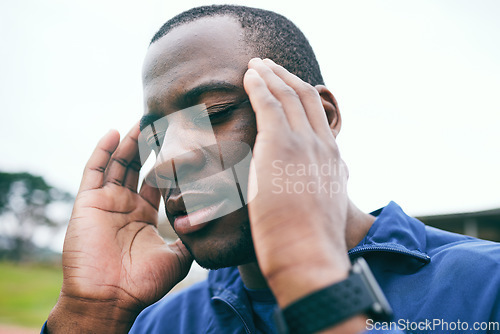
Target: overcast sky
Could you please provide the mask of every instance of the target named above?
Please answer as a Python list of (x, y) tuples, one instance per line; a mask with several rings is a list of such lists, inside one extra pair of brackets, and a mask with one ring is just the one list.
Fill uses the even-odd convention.
[[(342, 113), (343, 127), (339, 137), (341, 152), (350, 169), (350, 196), (363, 210), (372, 211), (392, 200), (398, 202), (409, 213), (414, 215), (488, 209), (500, 206), (500, 110), (498, 100), (500, 85), (500, 2), (496, 1), (271, 1), (232, 1), (234, 2), (274, 10), (287, 16), (303, 30), (316, 51), (327, 85), (336, 96)], [(143, 113), (141, 78), (142, 61), (151, 37), (166, 20), (185, 9), (208, 3), (201, 1), (175, 1), (20, 0), (0, 2), (0, 106), (1, 114), (0, 169), (10, 171), (24, 170), (44, 176), (51, 184), (76, 193), (83, 167), (98, 139), (112, 127), (124, 134)]]

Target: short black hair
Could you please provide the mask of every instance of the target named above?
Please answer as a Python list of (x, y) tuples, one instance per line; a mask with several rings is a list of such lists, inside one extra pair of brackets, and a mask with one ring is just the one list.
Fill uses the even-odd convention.
[(192, 8), (174, 17), (166, 22), (152, 38), (151, 44), (165, 35), (174, 28), (205, 17), (228, 16), (236, 18), (240, 23), (244, 31), (244, 39), (256, 52), (258, 57), (272, 59), (277, 63), (283, 66), (289, 71), (312, 85), (324, 84), (319, 65), (311, 46), (307, 39), (297, 26), (283, 16), (274, 12), (261, 9), (234, 5), (212, 5)]

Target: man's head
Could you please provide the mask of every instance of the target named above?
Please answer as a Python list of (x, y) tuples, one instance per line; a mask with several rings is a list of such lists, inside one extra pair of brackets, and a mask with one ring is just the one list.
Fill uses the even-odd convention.
[(214, 5), (193, 8), (174, 17), (165, 23), (154, 36), (151, 41), (151, 45), (176, 27), (195, 21), (201, 18), (227, 16), (237, 19), (243, 32), (243, 40), (255, 53), (255, 57), (266, 58), (271, 58), (277, 63), (283, 66), (303, 80), (313, 85), (324, 84), (319, 65), (308, 41), (301, 31), (289, 20), (283, 16), (273, 12), (261, 9), (242, 6), (226, 5)]
[[(243, 87), (243, 78), (249, 60), (254, 57), (271, 58), (310, 84), (315, 85), (323, 83), (318, 63), (308, 42), (295, 25), (282, 16), (268, 11), (238, 6), (209, 6), (192, 9), (177, 16), (166, 23), (153, 38), (144, 63), (143, 75), (145, 114), (141, 122), (141, 129), (160, 119), (166, 119), (157, 135), (151, 136), (160, 148), (155, 169), (157, 177), (174, 182), (182, 179), (185, 188), (162, 189), (169, 221), (178, 235), (199, 263), (205, 267), (214, 268), (244, 264), (255, 260), (246, 206), (241, 207), (242, 190), (234, 196), (228, 196), (234, 189), (236, 175), (228, 167), (223, 173), (216, 169), (222, 158), (219, 151), (207, 147), (220, 147), (222, 143), (242, 143), (252, 148), (257, 134), (254, 114)], [(236, 147), (225, 153), (222, 162), (224, 166), (235, 166), (246, 154)], [(209, 110), (209, 126), (200, 126), (208, 120), (197, 114), (195, 105), (202, 105)], [(196, 210), (187, 214), (187, 201), (195, 204)], [(220, 212), (231, 212), (221, 216)]]

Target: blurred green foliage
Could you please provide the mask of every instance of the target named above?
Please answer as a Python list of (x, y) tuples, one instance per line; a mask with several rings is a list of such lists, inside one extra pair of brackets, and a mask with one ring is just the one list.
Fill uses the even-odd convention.
[(6, 262), (0, 262), (0, 323), (5, 324), (19, 325), (25, 327), (40, 328), (46, 320), (50, 311), (55, 304), (57, 300), (62, 282), (62, 269), (60, 265), (54, 266), (35, 264), (17, 264)]
[(33, 241), (34, 237), (41, 227), (49, 229), (55, 233), (59, 227), (63, 225), (69, 217), (69, 210), (64, 220), (58, 220), (51, 216), (50, 212), (55, 210), (57, 204), (72, 203), (73, 195), (51, 186), (41, 177), (25, 172), (12, 173), (0, 172), (0, 259), (15, 261), (28, 261), (39, 260), (40, 251)]

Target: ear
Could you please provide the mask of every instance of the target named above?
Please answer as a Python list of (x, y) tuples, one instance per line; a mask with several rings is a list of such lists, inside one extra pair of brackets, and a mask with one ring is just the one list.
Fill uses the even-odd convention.
[(316, 85), (315, 87), (319, 93), (328, 121), (330, 127), (335, 137), (336, 137), (340, 131), (341, 127), (341, 117), (336, 99), (331, 92), (326, 86), (322, 85)]

